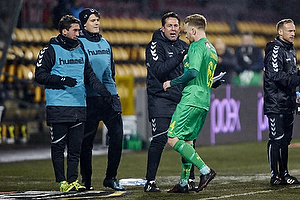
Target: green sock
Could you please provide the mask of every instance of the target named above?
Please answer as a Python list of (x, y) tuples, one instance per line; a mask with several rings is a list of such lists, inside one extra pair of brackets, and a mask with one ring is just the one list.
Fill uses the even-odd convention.
[(208, 167), (206, 165), (197, 153), (196, 153), (194, 148), (189, 144), (182, 140), (178, 140), (173, 147), (173, 149), (181, 154), (181, 156), (188, 160), (189, 162), (193, 164), (200, 170), (204, 167)]
[(184, 180), (182, 178), (179, 182), (180, 186), (183, 187), (188, 184), (188, 180)]
[(186, 180), (188, 181), (190, 174), (190, 172), (192, 165), (190, 162), (183, 157), (181, 157), (181, 178), (182, 180)]

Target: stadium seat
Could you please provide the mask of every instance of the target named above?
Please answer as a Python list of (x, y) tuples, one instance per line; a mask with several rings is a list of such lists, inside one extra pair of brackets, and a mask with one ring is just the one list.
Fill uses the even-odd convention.
[(125, 36), (124, 38), (125, 33), (122, 31), (118, 31), (114, 32), (114, 38), (115, 36), (114, 44), (120, 44), (118, 45), (123, 44), (125, 43)]
[(101, 33), (102, 37), (108, 41), (108, 42), (112, 44), (112, 39), (113, 41), (112, 37), (113, 39), (113, 34), (109, 31), (105, 31)]
[(122, 68), (124, 69), (125, 73), (125, 75), (129, 75), (134, 76), (133, 69), (131, 69), (131, 67), (127, 64), (122, 64)]
[(23, 33), (23, 29), (17, 28), (16, 29), (15, 27), (14, 32), (15, 37), (13, 36), (17, 42), (25, 42), (26, 41), (26, 37), (24, 31)]
[(38, 56), (38, 55), (40, 51), (43, 47), (39, 46), (35, 46), (31, 45), (29, 48), (31, 49), (33, 56), (33, 60), (37, 60)]
[(109, 38), (109, 42), (112, 44), (119, 44), (120, 38), (119, 33), (116, 31), (112, 31), (109, 33), (109, 37), (106, 38)]
[(267, 42), (265, 37), (261, 36), (254, 35), (253, 40), (254, 44), (257, 46), (262, 48), (265, 47)]
[(141, 77), (146, 77), (147, 75), (147, 69), (145, 65), (137, 64), (137, 67), (140, 69)]
[(100, 28), (104, 30), (104, 31), (109, 30), (114, 28), (114, 26), (112, 18), (106, 17), (101, 17), (100, 22)]
[(122, 47), (112, 47), (112, 49), (114, 60), (119, 61), (125, 61), (129, 59), (129, 56), (126, 50)]
[(11, 48), (14, 54), (19, 57), (22, 58), (24, 57), (24, 53), (22, 49), (19, 47), (15, 45), (14, 45), (12, 46), (11, 47)]
[(132, 35), (130, 33), (132, 32), (124, 32), (123, 37), (123, 44), (128, 45), (132, 44), (133, 42), (132, 43), (133, 39), (132, 41)]
[[(2, 73), (7, 71), (7, 65), (4, 65), (2, 69), (1, 78), (0, 76), (0, 81), (3, 83), (5, 80), (5, 75)], [(0, 50), (0, 56), (2, 52)]]
[(18, 78), (24, 78), (22, 79), (32, 80), (34, 77), (34, 72), (32, 68), (32, 65), (28, 66), (24, 65), (25, 64), (20, 64), (19, 66), (18, 64), (18, 68), (17, 72), (18, 70), (17, 74)]
[(23, 33), (25, 36), (25, 42), (28, 42), (29, 43), (33, 41), (33, 36), (29, 29), (25, 28), (23, 28)]
[(126, 74), (125, 70), (123, 69), (122, 65), (118, 64), (115, 65), (116, 76), (125, 76)]
[(134, 45), (131, 49), (130, 54), (130, 60), (134, 62), (135, 61), (137, 61), (139, 52), (138, 53), (139, 47), (138, 45)]
[(8, 82), (11, 83), (14, 81), (14, 77), (16, 73), (16, 65), (14, 64), (10, 64), (7, 68), (7, 72), (9, 76), (7, 79)]
[(134, 23), (132, 19), (126, 18), (119, 18), (116, 17), (112, 18), (112, 19), (114, 26), (114, 28), (121, 30), (132, 30), (134, 27)]
[(23, 79), (23, 69), (21, 68), (26, 67), (24, 64), (19, 64), (17, 67), (17, 75), (18, 79)]
[(128, 67), (129, 67), (131, 71), (131, 75), (133, 75), (136, 79), (136, 77), (140, 77), (140, 73), (141, 75), (139, 68), (134, 64), (129, 64)]
[(144, 47), (139, 47), (138, 52), (138, 58), (141, 62), (142, 61), (146, 60), (146, 56), (145, 55), (146, 48)]
[(38, 29), (36, 28), (31, 28), (30, 31), (33, 37), (33, 40), (31, 40), (35, 43), (39, 43), (43, 40), (42, 39), (41, 35)]
[(33, 60), (34, 56), (33, 58), (33, 53), (31, 49), (32, 48), (27, 48), (25, 49), (24, 58), (28, 60)]
[(37, 86), (35, 86), (34, 89), (34, 97), (33, 101), (36, 103), (43, 101), (42, 100), (42, 94), (43, 92), (41, 87)]
[(42, 28), (40, 29), (39, 30), (41, 37), (41, 41), (44, 43), (48, 43), (50, 38), (50, 36), (49, 32), (45, 29)]
[(208, 22), (207, 28), (208, 29), (206, 29), (208, 33), (223, 34), (229, 34), (230, 32), (230, 28), (228, 24), (224, 22), (210, 22), (209, 24)]

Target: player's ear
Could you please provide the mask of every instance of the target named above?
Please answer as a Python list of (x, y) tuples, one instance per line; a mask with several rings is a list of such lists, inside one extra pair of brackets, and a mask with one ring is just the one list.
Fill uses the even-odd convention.
[(68, 31), (67, 29), (62, 29), (62, 35), (65, 36), (66, 36), (66, 35)]
[(281, 35), (283, 34), (283, 30), (281, 29), (278, 30), (278, 35), (282, 36)]
[(193, 26), (192, 28), (192, 34), (195, 35), (196, 34), (196, 30)]

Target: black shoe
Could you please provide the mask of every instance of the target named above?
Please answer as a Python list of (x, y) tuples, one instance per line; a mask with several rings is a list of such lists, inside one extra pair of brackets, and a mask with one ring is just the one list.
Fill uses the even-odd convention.
[(205, 175), (200, 175), (200, 180), (199, 185), (196, 191), (197, 192), (202, 191), (208, 184), (216, 175), (216, 172), (215, 171), (211, 169), (209, 173)]
[(160, 190), (156, 185), (156, 181), (154, 180), (152, 181), (147, 181), (144, 187), (144, 192), (161, 192)]
[(189, 191), (196, 191), (198, 187), (196, 185), (194, 181), (195, 180), (190, 179), (188, 183), (188, 187)]
[(282, 185), (283, 183), (282, 179), (280, 177), (276, 176), (272, 176), (270, 180), (270, 183), (272, 186), (277, 185)]
[(189, 193), (188, 185), (183, 186), (183, 188), (180, 184), (176, 184), (173, 189), (169, 190), (167, 193)]
[(93, 186), (89, 185), (91, 186), (87, 186), (85, 185), (87, 191), (91, 191), (94, 190)]
[(281, 178), (282, 182), (282, 184), (288, 185), (295, 184), (300, 184), (300, 183), (297, 179), (296, 177), (290, 176), (288, 173), (287, 175)]
[(116, 178), (112, 178), (110, 179), (104, 179), (103, 184), (104, 187), (108, 187), (113, 189), (117, 191), (125, 191), (125, 188), (124, 188), (118, 184), (117, 180)]
[(86, 188), (87, 191), (94, 190), (93, 186), (91, 186), (91, 181), (88, 182), (84, 181), (82, 183)]

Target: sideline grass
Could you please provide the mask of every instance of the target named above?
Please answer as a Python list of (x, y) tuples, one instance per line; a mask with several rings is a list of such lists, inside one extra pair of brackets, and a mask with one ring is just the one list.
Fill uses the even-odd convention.
[[(269, 185), (270, 176), (266, 150), (266, 142), (243, 143), (237, 144), (197, 147), (197, 151), (206, 163), (217, 172), (217, 176), (208, 186), (204, 191), (197, 193), (192, 192), (189, 194), (168, 194), (166, 191), (171, 188), (178, 182), (180, 174), (180, 159), (179, 154), (170, 148), (166, 148), (163, 154), (157, 176), (157, 183), (162, 191), (161, 193), (145, 193), (142, 186), (125, 187), (133, 193), (128, 196), (116, 199), (155, 199), (159, 200), (166, 199), (205, 199), (209, 200), (220, 199), (245, 199), (249, 200), (253, 199), (257, 200), (264, 199), (299, 199), (300, 189), (300, 185), (292, 186), (279, 186), (273, 187)], [(0, 192), (14, 191), (48, 190), (58, 190), (58, 186), (55, 182), (51, 160), (41, 160), (37, 161), (31, 161), (8, 163), (0, 163)], [(135, 151), (135, 152), (123, 154), (117, 178), (144, 178), (146, 173), (147, 151)], [(105, 175), (106, 161), (106, 156), (93, 156), (93, 163), (94, 168), (93, 175), (93, 186), (98, 190), (105, 190), (102, 185), (102, 181)], [(300, 148), (290, 148), (289, 153), (289, 166), (290, 174), (300, 179), (300, 164), (299, 162)], [(196, 181), (199, 182), (199, 171), (195, 170), (197, 177)], [(291, 143), (299, 143), (300, 139), (294, 139)]]

